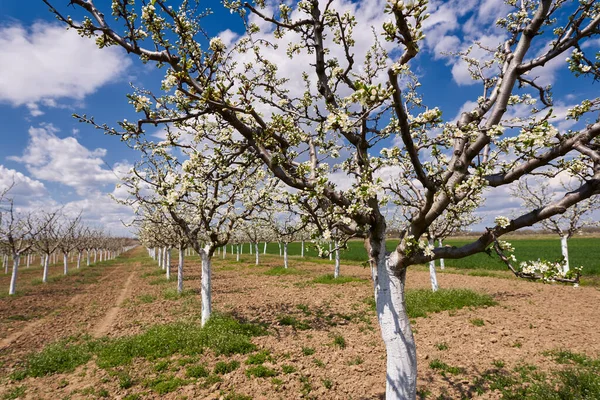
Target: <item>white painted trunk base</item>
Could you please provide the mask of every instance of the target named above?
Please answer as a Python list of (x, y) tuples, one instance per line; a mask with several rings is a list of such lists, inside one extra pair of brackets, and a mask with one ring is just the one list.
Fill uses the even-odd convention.
[(211, 289), (211, 260), (208, 254), (208, 250), (204, 250), (201, 255), (202, 264), (201, 287), (201, 326), (204, 326), (210, 317), (211, 315), (212, 304), (211, 303), (212, 296)]
[(563, 256), (564, 260), (564, 268), (563, 272), (566, 273), (569, 271), (569, 267), (568, 246), (568, 240), (567, 236), (562, 236), (561, 239), (561, 252)]
[(10, 284), (9, 291), (9, 295), (14, 295), (16, 292), (16, 286), (18, 271), (19, 263), (20, 259), (20, 255), (16, 254), (18, 255), (13, 255), (13, 266)]
[[(436, 275), (435, 264), (435, 260), (433, 260), (429, 262), (430, 279), (432, 287), (432, 291), (434, 292), (438, 290), (437, 273)], [(429, 243), (429, 244), (433, 246), (434, 244), (434, 240), (430, 238)]]
[(287, 269), (288, 267), (288, 244), (286, 241), (283, 245), (284, 259), (284, 268)]
[(340, 260), (339, 247), (338, 249), (339, 244), (337, 241), (336, 242), (335, 247), (336, 245), (335, 254), (335, 263), (334, 274), (334, 278), (338, 278), (340, 275)]
[(165, 253), (166, 255), (165, 269), (166, 271), (166, 279), (169, 280), (171, 279), (171, 249), (169, 248), (167, 248)]
[(184, 250), (180, 248), (179, 251), (178, 267), (177, 272), (177, 289), (178, 293), (182, 293), (183, 291), (183, 276), (184, 270), (183, 272), (184, 262)]
[(259, 248), (258, 243), (256, 243), (254, 244), (255, 248), (255, 265), (258, 266), (259, 264)]
[[(440, 269), (443, 270), (445, 269), (445, 263), (443, 258), (441, 258), (440, 260), (439, 258), (440, 265)], [(440, 248), (443, 247), (442, 239), (438, 239), (438, 244)]]

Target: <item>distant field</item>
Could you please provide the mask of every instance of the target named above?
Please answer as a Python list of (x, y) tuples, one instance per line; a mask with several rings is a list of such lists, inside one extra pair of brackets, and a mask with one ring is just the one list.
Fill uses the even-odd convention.
[[(596, 237), (592, 238), (587, 237), (583, 238), (573, 238), (569, 240), (570, 266), (584, 266), (583, 275), (600, 275), (600, 238)], [(561, 256), (559, 238), (554, 239), (547, 236), (543, 238), (521, 238), (509, 240), (515, 248), (515, 255), (519, 261), (542, 259), (551, 260), (558, 260)], [(445, 260), (446, 266), (467, 269), (506, 270), (506, 266), (499, 260), (495, 253), (490, 256), (483, 253), (458, 260)], [(368, 259), (362, 241), (350, 241), (347, 250), (342, 251), (341, 256), (342, 260), (363, 262)], [(288, 244), (288, 252), (290, 256), (300, 255), (300, 242)], [(308, 241), (305, 246), (305, 257), (317, 257), (317, 251)], [(469, 242), (463, 239), (449, 239), (443, 244), (459, 246)], [(267, 253), (278, 254), (279, 250), (277, 243), (269, 243), (267, 247)], [(389, 250), (393, 249), (397, 241), (391, 240), (386, 244)], [(246, 245), (243, 253), (248, 253), (248, 246)], [(260, 244), (260, 252), (263, 252), (263, 244)]]

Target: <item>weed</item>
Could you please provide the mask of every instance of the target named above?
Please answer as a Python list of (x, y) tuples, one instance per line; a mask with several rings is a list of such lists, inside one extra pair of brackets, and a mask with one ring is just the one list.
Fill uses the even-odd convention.
[(512, 345), (512, 347), (516, 348), (520, 348), (522, 347), (522, 343), (519, 341), (515, 341)]
[(161, 285), (170, 283), (170, 281), (163, 277), (163, 278), (154, 279), (148, 282), (151, 285)]
[(311, 282), (319, 284), (343, 284), (351, 282), (366, 282), (365, 279), (348, 276), (342, 276), (335, 279), (333, 274), (326, 274), (328, 275), (323, 275), (313, 279)]
[(333, 343), (334, 345), (340, 347), (338, 348), (344, 349), (346, 346), (346, 341), (344, 337), (340, 334), (334, 334), (333, 337), (334, 338)]
[(438, 350), (443, 351), (448, 349), (449, 348), (447, 344), (448, 343), (442, 342), (435, 345)]
[(20, 386), (16, 387), (10, 391), (4, 394), (3, 399), (6, 400), (14, 400), (20, 398), (24, 396), (26, 392), (26, 387), (24, 386)]
[(310, 382), (310, 378), (308, 376), (302, 375), (300, 377), (300, 382), (302, 383), (301, 392), (304, 396), (307, 396), (312, 390), (312, 386)]
[(349, 361), (348, 360), (348, 365), (359, 365), (363, 363), (364, 361), (360, 356), (356, 356), (356, 357)]
[(277, 372), (274, 370), (269, 368), (262, 365), (255, 365), (257, 366), (249, 367), (245, 372), (247, 377), (255, 376), (256, 377), (272, 377), (277, 375)]
[(311, 313), (308, 306), (305, 304), (298, 304), (296, 307), (303, 312), (305, 316), (309, 316)]
[(310, 325), (305, 321), (303, 321), (299, 320), (294, 317), (289, 315), (284, 315), (286, 316), (281, 316), (278, 321), (280, 325), (288, 326), (292, 326), (294, 329), (301, 330), (305, 330), (310, 329)]
[(283, 385), (283, 380), (274, 377), (274, 378), (271, 379), (271, 383), (277, 386), (281, 385), (282, 383)]
[(494, 360), (492, 363), (495, 367), (500, 369), (505, 367), (505, 362), (501, 360)]
[(25, 378), (26, 376), (37, 377), (58, 373), (71, 372), (78, 366), (84, 364), (90, 360), (92, 356), (89, 345), (83, 344), (72, 344), (65, 341), (60, 341), (47, 347), (40, 353), (30, 355), (27, 359), (23, 369), (13, 374), (13, 378), (17, 380)]
[(455, 375), (461, 373), (462, 369), (458, 367), (452, 367), (447, 364), (444, 362), (438, 359), (434, 359), (429, 363), (429, 367), (432, 369), (438, 370), (442, 372), (443, 373), (447, 372)]
[(406, 294), (406, 306), (408, 314), (410, 318), (425, 317), (428, 313), (432, 313), (450, 310), (460, 309), (464, 307), (471, 307), (492, 306), (497, 304), (488, 294), (480, 294), (471, 290), (465, 289), (440, 289), (434, 293), (428, 289), (419, 289), (417, 290), (408, 290)]
[(123, 389), (127, 389), (133, 386), (134, 381), (130, 375), (124, 372), (120, 372), (119, 374), (118, 372), (119, 387)]
[(153, 295), (147, 294), (144, 294), (137, 296), (137, 298), (140, 303), (147, 303), (145, 304), (152, 303), (155, 299), (155, 297)]
[(298, 270), (294, 268), (274, 267), (264, 272), (265, 275), (272, 276), (292, 275), (296, 275), (305, 274), (305, 272), (303, 271)]
[(107, 389), (103, 388), (101, 389), (99, 389), (97, 393), (97, 396), (103, 398), (107, 398), (109, 397), (109, 393)]
[(321, 368), (324, 368), (325, 366), (324, 362), (317, 358), (314, 358), (313, 361), (315, 365)]
[(247, 395), (241, 394), (239, 394), (235, 392), (231, 392), (223, 396), (219, 397), (219, 399), (228, 400), (252, 400), (252, 397)]
[(167, 370), (169, 366), (169, 362), (165, 360), (161, 360), (154, 365), (154, 370), (158, 372), (161, 372)]
[(207, 369), (205, 365), (191, 365), (193, 366), (189, 366), (186, 370), (186, 376), (192, 378), (205, 378), (209, 376), (211, 372)]
[(246, 361), (245, 364), (250, 365), (258, 365), (262, 364), (266, 361), (272, 361), (272, 357), (270, 356), (270, 352), (267, 350), (263, 350), (259, 352), (254, 354), (251, 354)]
[(236, 360), (229, 361), (231, 362), (220, 361), (215, 364), (214, 371), (215, 374), (219, 374), (221, 375), (229, 373), (235, 370), (240, 367), (240, 362)]
[(303, 355), (308, 356), (313, 355), (315, 353), (315, 349), (310, 347), (302, 347), (302, 351)]
[(281, 367), (283, 373), (288, 374), (292, 373), (296, 371), (296, 369), (294, 366), (290, 365), (283, 364)]
[(167, 288), (163, 293), (163, 298), (166, 300), (177, 300), (181, 298), (190, 296), (194, 294), (194, 290), (185, 290), (180, 293), (174, 288)]
[(125, 396), (124, 395), (123, 400), (139, 400), (141, 399), (141, 395), (137, 394), (129, 394)]
[(479, 327), (484, 326), (485, 324), (484, 320), (479, 318), (474, 318), (476, 319), (471, 319), (470, 322), (473, 325)]
[(321, 379), (322, 382), (324, 387), (329, 390), (330, 389), (333, 387), (333, 384), (331, 380), (327, 379)]
[(168, 393), (172, 392), (181, 386), (188, 382), (184, 380), (170, 375), (160, 375), (153, 379), (145, 381), (144, 385), (157, 393), (162, 395)]

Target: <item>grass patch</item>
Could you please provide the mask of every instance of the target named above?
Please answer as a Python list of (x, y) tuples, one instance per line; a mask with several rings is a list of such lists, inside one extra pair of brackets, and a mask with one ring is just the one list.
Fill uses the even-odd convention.
[(26, 392), (26, 387), (24, 386), (18, 386), (3, 395), (3, 399), (6, 400), (14, 400), (20, 398), (24, 396)]
[(286, 326), (290, 326), (297, 330), (305, 330), (310, 329), (310, 325), (305, 321), (299, 320), (293, 316), (289, 315), (284, 315), (286, 316), (281, 316), (278, 321), (280, 325)]
[(215, 364), (214, 371), (215, 374), (223, 375), (231, 372), (235, 370), (240, 367), (240, 362), (236, 360), (233, 360), (228, 362), (222, 361), (220, 361)]
[(315, 353), (315, 349), (310, 347), (302, 347), (302, 352), (304, 356), (309, 356), (314, 354)]
[(161, 375), (156, 378), (148, 380), (144, 383), (145, 387), (149, 388), (159, 394), (163, 395), (174, 391), (179, 388), (179, 387), (188, 383), (188, 381), (175, 377), (171, 375)]
[(277, 376), (277, 372), (274, 370), (270, 368), (266, 367), (262, 365), (255, 365), (257, 366), (250, 367), (246, 369), (245, 373), (247, 377), (272, 377)]
[(193, 366), (189, 366), (186, 370), (186, 376), (192, 378), (205, 378), (209, 376), (211, 372), (207, 369), (205, 365), (191, 365)]
[(146, 304), (154, 302), (155, 298), (153, 295), (148, 294), (144, 294), (137, 296), (137, 298), (140, 303), (146, 303)]
[(443, 351), (448, 349), (449, 347), (446, 342), (442, 342), (435, 345), (438, 350)]
[(272, 358), (269, 351), (267, 350), (263, 350), (259, 352), (254, 354), (251, 354), (245, 362), (246, 365), (260, 365), (267, 361), (272, 361)]
[(363, 279), (349, 276), (341, 276), (335, 279), (333, 274), (326, 274), (313, 279), (311, 282), (318, 284), (343, 284), (353, 282), (364, 282), (367, 280)]
[(406, 305), (408, 314), (410, 318), (425, 317), (430, 313), (434, 313), (443, 311), (461, 309), (465, 307), (475, 307), (492, 306), (497, 304), (492, 297), (486, 294), (482, 294), (466, 289), (440, 289), (435, 292), (428, 289), (421, 289), (417, 290), (408, 290), (406, 294)]
[(286, 268), (279, 266), (278, 267), (274, 267), (264, 272), (265, 275), (272, 276), (294, 275), (298, 275), (305, 274), (305, 272), (294, 268)]
[(287, 365), (285, 364), (281, 366), (282, 372), (285, 374), (290, 374), (296, 371), (296, 369), (294, 366), (290, 365)]
[(194, 294), (193, 290), (184, 290), (180, 293), (178, 292), (176, 288), (169, 288), (163, 291), (163, 298), (166, 300), (177, 300), (181, 298), (190, 296)]
[(96, 354), (98, 367), (109, 368), (130, 364), (134, 358), (158, 359), (177, 354), (188, 356), (199, 355), (208, 348), (218, 355), (247, 354), (257, 349), (251, 341), (251, 337), (265, 334), (264, 328), (256, 325), (242, 323), (230, 317), (222, 315), (214, 315), (202, 329), (198, 324), (186, 323), (177, 323), (154, 326), (144, 333), (128, 337), (110, 339), (106, 338), (94, 341), (86, 337), (82, 343), (59, 342), (49, 346), (40, 352), (29, 356), (23, 367), (14, 374), (14, 379), (22, 379), (27, 376), (37, 377), (52, 374), (72, 371), (78, 366), (86, 363)]
[(333, 337), (333, 345), (343, 349), (346, 347), (346, 342), (344, 337), (340, 334), (334, 334)]
[(473, 325), (479, 327), (484, 326), (485, 324), (484, 320), (479, 318), (474, 318), (476, 319), (471, 319), (470, 322)]
[(458, 367), (453, 367), (438, 359), (434, 359), (429, 363), (429, 367), (432, 369), (437, 370), (443, 373), (450, 373), (454, 375), (460, 374), (462, 371), (462, 369)]

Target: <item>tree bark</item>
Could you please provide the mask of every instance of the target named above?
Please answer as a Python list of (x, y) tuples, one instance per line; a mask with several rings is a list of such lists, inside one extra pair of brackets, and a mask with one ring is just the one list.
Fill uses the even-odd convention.
[(64, 275), (67, 275), (68, 273), (68, 253), (63, 253), (63, 265)]
[(201, 255), (202, 272), (201, 281), (201, 326), (204, 326), (210, 317), (211, 313), (212, 304), (211, 300), (211, 258), (208, 251), (205, 249)]
[(564, 268), (563, 272), (565, 273), (569, 271), (569, 267), (568, 248), (568, 238), (565, 234), (565, 236), (561, 236), (561, 252), (564, 259)]
[(340, 275), (340, 257), (339, 250), (338, 245), (339, 247), (339, 243), (337, 240), (335, 243), (335, 259), (334, 278), (337, 279)]
[(80, 251), (78, 252), (77, 261), (77, 269), (80, 269), (81, 264), (82, 252)]
[(264, 245), (263, 250), (263, 254), (266, 254), (267, 250), (267, 242), (265, 242)]
[(287, 269), (288, 267), (288, 243), (284, 241), (283, 246), (284, 268)]
[(19, 254), (14, 254), (13, 257), (13, 266), (10, 284), (9, 291), (9, 295), (14, 295), (16, 292), (16, 286), (18, 271), (20, 256)]
[(169, 280), (171, 279), (171, 248), (166, 248), (165, 254), (166, 256), (165, 268), (166, 272), (166, 279)]
[[(435, 264), (435, 260), (431, 260), (429, 263), (430, 279), (432, 287), (432, 291), (435, 292), (438, 290), (437, 273), (436, 275)], [(432, 247), (434, 244), (434, 239), (429, 239), (429, 243)]]
[(46, 254), (44, 258), (43, 269), (43, 277), (42, 279), (43, 283), (47, 283), (49, 268), (49, 263), (50, 255), (48, 254)]
[(304, 240), (302, 240), (301, 243), (301, 257), (304, 257)]
[(386, 256), (385, 239), (379, 239), (370, 238), (370, 245), (379, 249), (376, 260), (376, 264), (373, 268), (374, 288), (377, 314), (382, 336), (386, 349), (387, 358), (386, 369), (386, 400), (411, 400), (416, 398), (417, 366), (416, 347), (405, 304), (405, 290), (406, 268), (394, 273), (394, 266), (398, 265), (398, 251)]
[(255, 248), (255, 265), (258, 266), (259, 264), (259, 249), (258, 242), (254, 244)]
[(178, 267), (177, 272), (177, 289), (178, 293), (182, 293), (183, 291), (183, 278), (184, 256), (184, 251), (186, 250), (181, 247), (180, 246), (179, 251)]
[[(440, 269), (443, 270), (445, 269), (445, 262), (443, 258), (441, 258), (439, 259), (440, 265)], [(438, 244), (440, 248), (443, 247), (442, 238), (438, 239)]]
[(240, 253), (241, 251), (240, 246), (238, 243), (237, 248), (236, 261), (239, 262), (240, 260)]

